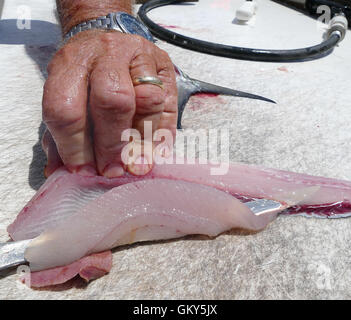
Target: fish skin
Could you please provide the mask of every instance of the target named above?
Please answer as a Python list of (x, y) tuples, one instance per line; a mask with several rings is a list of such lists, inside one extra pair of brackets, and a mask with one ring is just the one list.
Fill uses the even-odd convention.
[[(37, 288), (51, 286), (60, 284), (64, 283), (78, 275), (82, 278), (88, 282), (92, 280), (96, 279), (104, 275), (110, 271), (112, 267), (112, 255), (111, 251), (106, 251), (104, 252), (90, 255), (80, 259), (70, 264), (63, 267), (58, 267), (36, 272), (31, 272), (30, 283), (30, 287)], [(22, 280), (25, 282), (25, 279)]]

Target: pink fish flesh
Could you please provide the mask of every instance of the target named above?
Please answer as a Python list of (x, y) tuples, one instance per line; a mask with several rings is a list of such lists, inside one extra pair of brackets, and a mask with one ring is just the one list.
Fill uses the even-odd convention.
[(245, 202), (260, 198), (273, 199), (273, 201), (276, 194), (294, 192), (302, 188), (307, 187), (320, 186), (319, 190), (311, 196), (286, 210), (284, 214), (304, 215), (308, 217), (313, 216), (323, 218), (336, 218), (347, 217), (351, 215), (351, 182), (342, 180), (320, 177), (267, 168), (262, 166), (257, 166), (235, 163), (229, 165), (228, 173), (224, 175), (210, 175), (210, 170), (214, 167), (209, 165), (173, 164), (156, 165), (152, 173), (153, 177), (184, 180), (206, 185), (228, 192), (237, 198)]
[[(90, 255), (82, 258), (70, 264), (63, 267), (58, 267), (45, 270), (37, 272), (31, 272), (30, 283), (31, 287), (45, 287), (64, 283), (78, 275), (82, 278), (88, 282), (88, 281), (99, 278), (109, 272), (112, 266), (112, 256), (111, 251), (106, 251), (104, 252)], [(27, 280), (23, 277), (22, 281), (24, 282)]]
[(36, 271), (69, 264), (89, 254), (104, 251), (118, 246), (136, 242), (176, 238), (191, 234), (202, 234), (210, 236), (215, 236), (227, 230), (238, 228), (249, 230), (261, 230), (276, 217), (276, 213), (255, 216), (248, 207), (234, 197), (227, 193), (210, 187), (188, 182), (165, 179), (150, 179), (135, 182), (116, 187), (102, 195), (79, 210), (53, 228), (48, 229), (30, 243), (26, 251), (25, 257), (30, 263), (30, 269)]
[(70, 174), (62, 167), (49, 177), (45, 183), (19, 214), (14, 223), (8, 227), (8, 231), (13, 240), (21, 240), (34, 238), (47, 229), (55, 226), (58, 222), (75, 212), (81, 207), (111, 189), (124, 184), (141, 180), (159, 178), (186, 181), (209, 186), (224, 191), (245, 202), (251, 200), (261, 198), (273, 199), (275, 195), (284, 192), (291, 192), (305, 187), (320, 186), (319, 190), (312, 196), (299, 204), (288, 209), (283, 213), (290, 214), (299, 214), (307, 216), (316, 216), (334, 218), (349, 216), (351, 212), (351, 182), (319, 177), (241, 164), (231, 164), (228, 174), (221, 176), (210, 175), (210, 166), (206, 165), (168, 164), (166, 165), (156, 165), (151, 173), (141, 178), (129, 175), (114, 179), (108, 179), (99, 176), (91, 177), (84, 177), (77, 174)]
[[(63, 168), (57, 169), (20, 213), (13, 224), (7, 228), (12, 240), (30, 239), (41, 235), (30, 255), (29, 261), (33, 260), (34, 271), (69, 264), (93, 252), (102, 251), (117, 245), (139, 241), (172, 238), (186, 234), (202, 233), (210, 235), (215, 235), (231, 228), (238, 227), (256, 230), (264, 228), (275, 216), (268, 216), (263, 220), (250, 220), (244, 207), (236, 198), (243, 202), (259, 198), (277, 199), (277, 194), (292, 193), (305, 187), (320, 186), (314, 194), (297, 205), (291, 207), (284, 213), (326, 217), (344, 217), (351, 214), (351, 182), (324, 178), (240, 164), (231, 164), (228, 174), (221, 176), (211, 176), (209, 165), (172, 164), (156, 165), (150, 174), (141, 178), (128, 175), (114, 179), (107, 179), (103, 177), (85, 177), (69, 173)], [(73, 226), (72, 221), (80, 226), (92, 208), (96, 208), (95, 212), (103, 218), (98, 224), (105, 225), (110, 216), (113, 221), (119, 221), (121, 225), (113, 225), (113, 231), (104, 229), (106, 236), (103, 242), (100, 237), (96, 243), (85, 244), (83, 248), (72, 244), (79, 240), (79, 232), (70, 232), (73, 238), (65, 243), (60, 233), (69, 225)], [(133, 220), (127, 213), (131, 208), (135, 209), (135, 202), (141, 201), (147, 195), (144, 202), (153, 197), (152, 208), (146, 208), (141, 205), (140, 209), (152, 212), (152, 217), (141, 214)], [(53, 249), (57, 250), (61, 250), (60, 246), (70, 253), (64, 260), (56, 261), (50, 256), (44, 256), (42, 249)], [(188, 215), (186, 220), (176, 223), (177, 218), (169, 214), (169, 210), (178, 205), (182, 205), (181, 209)], [(235, 208), (234, 217), (239, 220), (228, 220), (219, 227), (216, 223), (220, 216), (225, 217), (229, 208)], [(125, 211), (118, 211), (116, 196), (121, 202), (120, 192), (128, 194), (129, 203), (124, 205)], [(147, 180), (153, 187), (140, 192), (138, 188), (147, 185)], [(163, 212), (168, 212), (168, 216), (161, 217), (156, 208), (162, 208)], [(55, 243), (48, 241), (48, 235), (55, 235)], [(164, 188), (159, 189), (160, 181), (153, 180), (162, 178)], [(183, 181), (188, 181), (187, 192), (184, 192)], [(199, 193), (203, 198), (194, 203), (194, 199)], [(205, 203), (210, 210), (198, 210)], [(199, 229), (199, 221), (207, 221)], [(167, 191), (164, 196), (159, 196), (163, 189)], [(173, 204), (166, 202), (173, 199), (178, 199)], [(167, 224), (163, 222), (167, 219), (173, 220)], [(41, 274), (45, 270), (32, 274)], [(122, 227), (129, 225), (129, 229)], [(205, 220), (202, 214), (207, 215)], [(208, 227), (213, 224), (213, 229)], [(174, 180), (180, 180), (176, 184)], [(89, 230), (89, 224), (85, 227)], [(112, 223), (107, 224), (110, 228)]]

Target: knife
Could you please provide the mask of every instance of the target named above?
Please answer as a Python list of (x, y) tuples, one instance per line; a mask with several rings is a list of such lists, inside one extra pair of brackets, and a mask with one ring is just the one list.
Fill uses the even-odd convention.
[(27, 262), (24, 256), (26, 248), (27, 248), (32, 239), (28, 239), (30, 240), (25, 240), (12, 242), (0, 243), (0, 271), (9, 268), (19, 265), (27, 263)]

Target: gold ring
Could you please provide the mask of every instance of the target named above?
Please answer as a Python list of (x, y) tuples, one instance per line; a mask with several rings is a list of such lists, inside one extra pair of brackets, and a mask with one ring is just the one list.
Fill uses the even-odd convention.
[(159, 78), (151, 76), (146, 76), (144, 77), (140, 77), (133, 79), (133, 85), (136, 86), (142, 84), (150, 84), (155, 85), (161, 88), (162, 89), (164, 89), (163, 84), (163, 83)]

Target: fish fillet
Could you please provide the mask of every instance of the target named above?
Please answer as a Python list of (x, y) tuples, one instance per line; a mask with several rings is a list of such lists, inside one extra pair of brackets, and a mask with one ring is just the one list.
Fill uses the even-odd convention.
[[(160, 178), (168, 185), (176, 186), (174, 182), (182, 183), (185, 181), (190, 182), (188, 192), (178, 194), (178, 203), (185, 205), (193, 203), (193, 198), (187, 196), (196, 194), (199, 186), (207, 186), (208, 193), (217, 195), (220, 190), (220, 195), (232, 203), (237, 198), (243, 202), (259, 198), (268, 198), (277, 200), (277, 194), (291, 194), (306, 187), (319, 186), (318, 190), (300, 203), (289, 208), (284, 213), (323, 217), (345, 217), (351, 215), (351, 182), (325, 178), (241, 164), (230, 164), (228, 175), (220, 176), (212, 176), (209, 171), (214, 166), (194, 164), (166, 164), (156, 165), (151, 173), (143, 177), (136, 177), (129, 175), (113, 179), (107, 179), (103, 177), (85, 177), (69, 173), (63, 166), (50, 176), (32, 199), (22, 210), (14, 222), (7, 228), (12, 240), (21, 240), (33, 238), (50, 234), (54, 235), (57, 226), (71, 219), (79, 220), (78, 215), (88, 212), (92, 204), (102, 212), (106, 212), (104, 199), (122, 191), (131, 197), (130, 205), (134, 204), (135, 200), (143, 196), (138, 193), (137, 197), (132, 196), (130, 189), (134, 187), (134, 192), (139, 192), (135, 188), (140, 183), (151, 183)], [(163, 223), (152, 225), (150, 220), (138, 216), (138, 224), (132, 227), (133, 222), (129, 222), (124, 226), (130, 226), (120, 233), (111, 232), (111, 238), (107, 238), (99, 244), (87, 246), (86, 249), (78, 248), (79, 254), (70, 253), (71, 257), (63, 261), (55, 262), (51, 260), (50, 265), (68, 265), (38, 272), (34, 272), (38, 277), (42, 272), (51, 275), (53, 283), (62, 283), (62, 278), (54, 275), (60, 274), (59, 270), (74, 265), (68, 262), (82, 254), (86, 256), (96, 250), (104, 250), (113, 242), (113, 246), (137, 241), (173, 238), (189, 233), (198, 233), (199, 229), (187, 230), (178, 229)], [(216, 229), (200, 229), (204, 234), (214, 235), (233, 227), (229, 224), (220, 228), (215, 223)], [(214, 218), (218, 213), (218, 197), (214, 197), (216, 205), (212, 205)], [(273, 217), (267, 217), (267, 221), (258, 225), (263, 228)], [(171, 198), (168, 193), (165, 197), (157, 196), (161, 201)], [(122, 218), (116, 210), (111, 216), (119, 215), (117, 221)], [(37, 269), (50, 267), (42, 265), (38, 262)], [(238, 227), (248, 228), (248, 221)], [(117, 207), (111, 201), (110, 207)], [(213, 196), (205, 197), (213, 200)], [(49, 270), (57, 270), (51, 274)], [(32, 286), (40, 286), (40, 282)], [(72, 245), (66, 250), (71, 251)], [(70, 273), (73, 277), (77, 272)], [(154, 217), (158, 216), (154, 210)], [(170, 205), (166, 209), (171, 209)], [(42, 245), (46, 245), (44, 240)]]
[(151, 179), (126, 184), (112, 189), (88, 204), (70, 217), (63, 220), (57, 227), (48, 230), (32, 241), (26, 251), (25, 257), (30, 263), (31, 270), (36, 271), (69, 264), (89, 254), (104, 251), (122, 245), (134, 242), (175, 238), (190, 234), (204, 234), (210, 236), (216, 236), (224, 231), (236, 228), (241, 228), (249, 230), (261, 230), (275, 217), (277, 213), (256, 216), (241, 202), (229, 194), (210, 187), (183, 181), (177, 181), (166, 179)]
[(304, 209), (309, 212), (313, 207), (315, 215), (319, 213), (320, 206), (330, 205), (329, 210), (321, 210), (323, 215), (330, 216), (345, 213), (351, 213), (351, 182), (340, 180), (295, 173), (287, 171), (266, 168), (264, 167), (235, 163), (229, 165), (228, 173), (224, 175), (211, 175), (210, 170), (214, 167), (210, 165), (172, 164), (167, 164), (155, 166), (152, 173), (154, 177), (161, 178), (176, 179), (193, 182), (210, 186), (230, 193), (240, 199), (248, 199), (248, 200), (260, 198), (274, 199), (277, 194), (293, 192), (304, 187), (320, 186), (319, 190), (310, 197), (299, 203), (299, 207), (295, 207), (290, 211), (302, 213)]
[(93, 177), (84, 177), (77, 174), (71, 174), (63, 167), (57, 170), (47, 180), (28, 204), (21, 211), (14, 222), (7, 228), (12, 240), (23, 240), (33, 238), (37, 236), (47, 229), (55, 226), (58, 222), (72, 214), (87, 203), (95, 199), (114, 187), (140, 180), (160, 178), (186, 181), (209, 186), (229, 193), (239, 199), (245, 201), (260, 198), (274, 199), (276, 195), (285, 192), (293, 192), (305, 187), (320, 186), (319, 190), (312, 196), (286, 211), (287, 214), (297, 214), (309, 216), (328, 217), (332, 218), (345, 217), (351, 215), (351, 182), (307, 175), (241, 164), (231, 164), (228, 173), (222, 176), (215, 176), (210, 174), (211, 165), (176, 164), (166, 164), (162, 165), (156, 165), (151, 173), (141, 178), (129, 175), (123, 177), (112, 179), (97, 176)]

